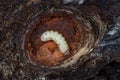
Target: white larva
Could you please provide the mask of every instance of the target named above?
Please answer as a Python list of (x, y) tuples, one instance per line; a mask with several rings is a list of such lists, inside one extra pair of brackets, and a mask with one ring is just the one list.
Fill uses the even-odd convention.
[(41, 36), (41, 41), (46, 41), (53, 40), (55, 43), (56, 41), (56, 43), (58, 46), (59, 50), (63, 53), (65, 53), (69, 48), (69, 47), (66, 40), (65, 39), (61, 34), (56, 31), (48, 31), (44, 32)]

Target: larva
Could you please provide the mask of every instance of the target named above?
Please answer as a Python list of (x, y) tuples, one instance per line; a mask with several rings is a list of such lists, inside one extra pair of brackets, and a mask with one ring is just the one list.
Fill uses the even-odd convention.
[(65, 39), (61, 34), (56, 31), (48, 31), (44, 32), (41, 36), (41, 41), (46, 41), (53, 40), (55, 43), (56, 41), (56, 43), (58, 46), (59, 50), (63, 53), (65, 53), (69, 48), (69, 47), (66, 40)]

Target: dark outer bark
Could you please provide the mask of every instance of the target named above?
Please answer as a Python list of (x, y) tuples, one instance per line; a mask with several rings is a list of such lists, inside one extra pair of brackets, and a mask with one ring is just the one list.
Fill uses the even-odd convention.
[[(28, 80), (39, 79), (43, 73), (46, 71), (40, 70), (40, 72), (39, 72), (32, 70), (31, 66), (27, 65), (22, 57), (22, 55), (23, 51), (21, 47), (22, 47), (23, 35), (24, 35), (26, 30), (34, 21), (39, 15), (40, 12), (41, 14), (41, 11), (48, 10), (49, 8), (62, 6), (63, 4), (62, 5), (61, 1), (51, 0), (52, 1), (44, 0), (10, 0), (4, 1), (1, 0), (0, 3), (0, 79), (5, 80)], [(59, 76), (74, 75), (72, 74), (77, 75), (79, 74), (79, 76), (71, 77), (71, 80), (74, 80), (74, 78), (78, 78), (80, 80), (86, 79), (93, 76), (98, 73), (99, 70), (105, 65), (116, 59), (120, 59), (120, 43), (119, 41), (120, 37), (119, 35), (114, 39), (114, 35), (110, 36), (106, 34), (103, 40), (100, 44), (100, 46), (97, 48), (90, 54), (82, 57), (81, 59), (86, 60), (82, 62), (81, 62), (79, 66), (81, 66), (76, 70), (70, 70), (65, 72), (61, 72), (61, 74), (59, 74)], [(109, 43), (113, 42), (114, 41), (114, 43), (102, 46), (101, 47), (101, 44), (111, 42)], [(101, 13), (103, 17), (101, 18), (104, 18), (103, 13), (105, 12)], [(117, 11), (115, 15), (119, 15), (117, 13)], [(106, 14), (106, 15), (107, 17), (110, 16)], [(116, 33), (119, 34), (120, 34), (120, 33)], [(79, 65), (74, 65), (77, 66)], [(106, 39), (107, 37), (107, 41)]]

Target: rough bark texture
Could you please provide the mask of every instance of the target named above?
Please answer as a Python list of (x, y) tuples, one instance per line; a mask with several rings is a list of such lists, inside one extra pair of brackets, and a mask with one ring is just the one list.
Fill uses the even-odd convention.
[[(76, 3), (65, 4), (60, 0), (0, 0), (0, 80), (38, 80), (42, 79), (43, 75), (42, 77), (41, 75), (48, 71), (38, 70), (40, 71), (38, 71), (32, 68), (32, 66), (28, 64), (26, 66), (26, 60), (22, 58), (23, 52), (22, 45), (23, 41), (23, 37), (26, 31), (29, 27), (33, 23), (35, 22), (40, 13), (54, 7), (58, 8), (63, 5), (69, 6), (76, 7), (87, 13), (98, 13), (104, 22), (107, 23), (107, 29), (106, 33), (103, 38), (99, 44), (95, 49), (94, 47), (94, 51), (87, 55), (82, 56), (81, 61), (80, 59), (81, 64), (76, 70), (76, 65), (74, 66), (75, 70), (63, 71), (63, 72), (51, 74), (45, 77), (49, 80), (82, 80), (86, 79), (91, 80), (102, 80), (100, 79), (109, 80), (119, 80), (120, 78), (119, 76), (120, 72), (120, 62), (119, 64), (120, 58), (120, 17), (119, 19), (120, 14), (120, 10), (119, 5), (120, 7), (120, 1), (118, 0), (113, 0), (109, 1), (105, 0), (98, 0), (100, 1), (94, 0), (89, 0), (85, 2), (81, 6)], [(117, 62), (112, 62), (114, 61), (119, 61)], [(55, 71), (58, 72), (60, 71)]]

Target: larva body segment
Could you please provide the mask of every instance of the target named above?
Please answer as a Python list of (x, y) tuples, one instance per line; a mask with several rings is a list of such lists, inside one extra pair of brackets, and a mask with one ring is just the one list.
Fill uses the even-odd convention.
[(65, 39), (61, 34), (56, 31), (48, 31), (44, 32), (41, 36), (41, 41), (45, 41), (54, 40), (52, 41), (56, 42), (57, 46), (58, 44), (59, 50), (63, 53), (65, 53), (69, 48), (69, 47), (66, 40)]

